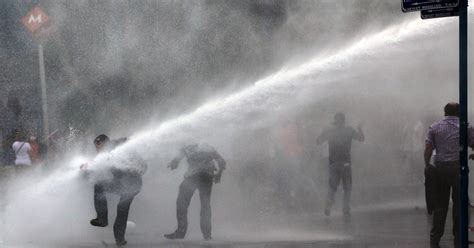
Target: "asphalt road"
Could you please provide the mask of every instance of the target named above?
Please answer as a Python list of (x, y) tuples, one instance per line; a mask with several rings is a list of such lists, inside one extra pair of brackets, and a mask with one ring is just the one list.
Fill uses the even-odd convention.
[[(260, 231), (261, 237), (252, 236), (247, 239), (245, 235), (227, 234), (215, 231), (213, 241), (205, 241), (198, 238), (191, 238), (187, 240), (171, 241), (162, 238), (161, 234), (149, 234), (137, 233), (127, 234), (129, 248), (159, 247), (180, 248), (192, 248), (196, 247), (211, 248), (229, 248), (240, 247), (255, 248), (259, 247), (274, 248), (304, 248), (308, 247), (339, 248), (374, 247), (382, 248), (395, 247), (412, 248), (429, 247), (429, 239), (430, 219), (425, 210), (414, 206), (410, 207), (357, 211), (353, 212), (352, 217), (348, 220), (337, 214), (328, 218), (318, 214), (295, 217), (286, 230), (275, 227)], [(110, 240), (71, 241), (70, 243), (60, 242), (38, 243), (30, 242), (26, 244), (9, 244), (3, 243), (1, 247), (9, 248), (18, 247), (60, 247), (77, 248), (100, 247), (116, 247), (111, 234)], [(441, 247), (452, 247), (451, 222), (449, 214), (445, 234), (441, 243)], [(291, 231), (292, 235), (285, 235)], [(274, 235), (265, 235), (273, 232)]]
[[(133, 231), (127, 231), (128, 248), (160, 247), (179, 248), (222, 248), (232, 248), (236, 247), (256, 248), (260, 247), (271, 248), (302, 248), (311, 247), (334, 248), (354, 248), (365, 247), (390, 248), (394, 247), (411, 248), (429, 247), (430, 216), (427, 215), (423, 202), (419, 200), (416, 202), (409, 201), (382, 205), (354, 210), (350, 219), (343, 218), (339, 212), (335, 210), (331, 217), (325, 217), (321, 213), (309, 214), (294, 214), (285, 218), (277, 218), (261, 227), (244, 228), (245, 220), (239, 220), (243, 223), (231, 223), (225, 228), (218, 225), (213, 226), (213, 241), (203, 241), (197, 229), (184, 240), (172, 241), (164, 239), (161, 232), (151, 230), (144, 234), (140, 228)], [(70, 240), (57, 240), (37, 242), (26, 237), (24, 243), (2, 242), (0, 232), (0, 248), (78, 248), (101, 247), (116, 247), (113, 239), (112, 228), (108, 227), (103, 229), (98, 229), (96, 237), (80, 237)], [(451, 213), (448, 213), (445, 234), (441, 242), (443, 248), (452, 247), (453, 238), (451, 234), (452, 227)], [(0, 187), (0, 193), (4, 192), (4, 187)], [(45, 226), (45, 236), (49, 230)], [(1, 200), (0, 205), (0, 212), (3, 207)]]

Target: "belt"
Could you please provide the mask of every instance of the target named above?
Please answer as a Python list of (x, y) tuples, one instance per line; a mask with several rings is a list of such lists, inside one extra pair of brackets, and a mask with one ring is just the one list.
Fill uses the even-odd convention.
[(459, 165), (460, 161), (458, 160), (456, 161), (435, 161), (435, 164), (438, 166), (448, 166)]

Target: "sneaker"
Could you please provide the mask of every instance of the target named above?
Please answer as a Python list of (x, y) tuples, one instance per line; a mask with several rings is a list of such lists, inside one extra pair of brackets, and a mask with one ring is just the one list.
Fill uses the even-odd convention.
[(211, 236), (208, 236), (204, 237), (204, 240), (208, 240), (206, 241), (212, 240), (212, 237)]
[(91, 225), (99, 227), (106, 227), (108, 224), (108, 222), (98, 218), (94, 218), (96, 219), (92, 219), (90, 222)]
[(117, 240), (116, 243), (117, 246), (125, 246), (127, 243), (127, 241), (125, 240)]
[(327, 207), (324, 211), (325, 216), (330, 216), (330, 209), (328, 208)]
[(439, 243), (430, 242), (430, 248), (440, 248)]
[(172, 232), (174, 233), (166, 234), (165, 233), (164, 237), (171, 240), (178, 239), (183, 239), (185, 235), (184, 234), (180, 234), (176, 232)]
[(347, 212), (343, 213), (343, 218), (344, 222), (349, 223), (351, 222), (351, 216), (350, 212)]

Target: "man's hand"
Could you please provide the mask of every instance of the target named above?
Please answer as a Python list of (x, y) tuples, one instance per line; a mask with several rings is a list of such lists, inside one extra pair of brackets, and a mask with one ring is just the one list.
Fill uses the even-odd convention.
[(178, 168), (179, 163), (174, 162), (176, 161), (171, 161), (169, 165), (168, 164), (168, 168), (170, 168), (172, 170), (176, 169), (177, 168)]
[(434, 165), (430, 164), (426, 164), (425, 167), (424, 172), (426, 178), (430, 173), (435, 168)]
[(90, 171), (87, 170), (88, 166), (88, 163), (85, 163), (81, 164), (79, 168), (80, 168), (80, 172), (81, 176), (87, 179), (89, 177)]
[(84, 163), (80, 165), (80, 170), (87, 170), (88, 164), (89, 163)]
[(425, 170), (431, 169), (435, 168), (435, 166), (431, 164), (425, 164)]
[(221, 178), (222, 174), (222, 171), (218, 171), (214, 176), (214, 183), (216, 184), (220, 183)]

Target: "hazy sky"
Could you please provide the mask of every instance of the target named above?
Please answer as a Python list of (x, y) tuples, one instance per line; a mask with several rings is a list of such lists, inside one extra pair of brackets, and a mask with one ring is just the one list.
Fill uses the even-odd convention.
[[(311, 54), (316, 54), (336, 49), (366, 33), (401, 21), (408, 16), (401, 14), (399, 2), (386, 0), (322, 1), (264, 1), (118, 1), (21, 1), (7, 0), (0, 3), (0, 15), (3, 19), (0, 31), (2, 61), (0, 67), (3, 72), (0, 82), (3, 94), (11, 92), (19, 96), (26, 107), (26, 113), (37, 118), (39, 110), (39, 78), (37, 58), (37, 41), (22, 25), (19, 20), (34, 6), (39, 4), (50, 17), (50, 27), (44, 42), (47, 80), (51, 113), (49, 117), (58, 120), (51, 125), (57, 128), (71, 123), (82, 128), (90, 127), (91, 123), (83, 119), (91, 119), (101, 123), (125, 119), (130, 120), (143, 117), (152, 106), (162, 119), (190, 109), (218, 92), (237, 90), (270, 73), (292, 60), (299, 61)], [(116, 112), (112, 106), (122, 105), (122, 111)], [(94, 109), (94, 104), (101, 104), (104, 108)]]

